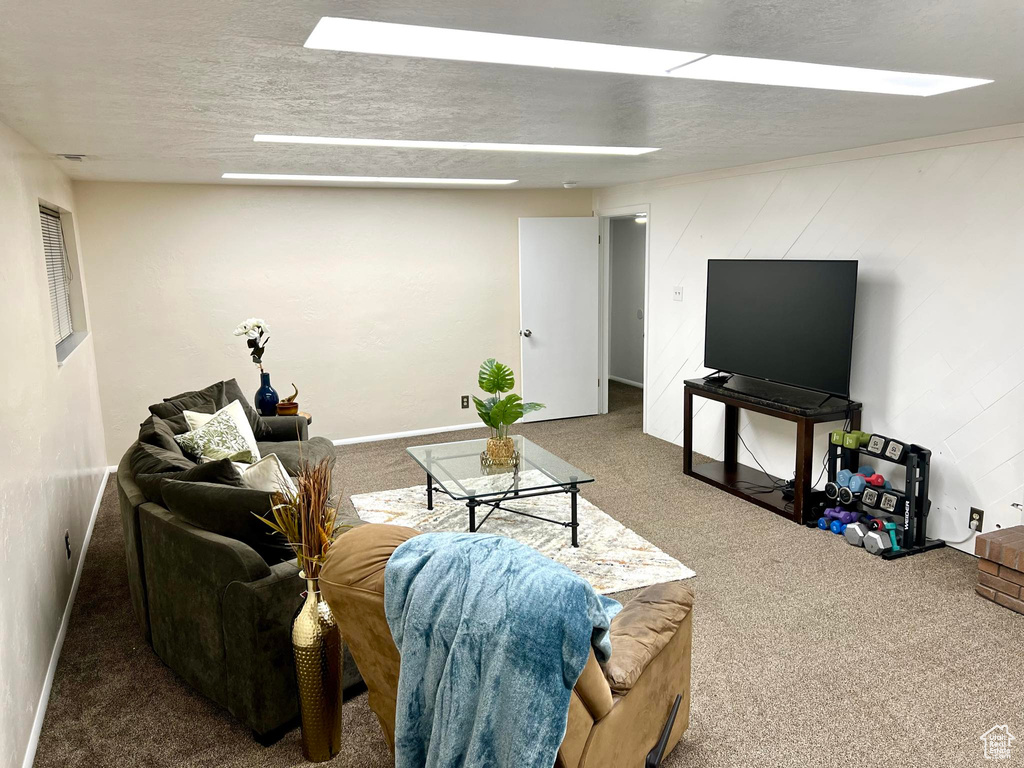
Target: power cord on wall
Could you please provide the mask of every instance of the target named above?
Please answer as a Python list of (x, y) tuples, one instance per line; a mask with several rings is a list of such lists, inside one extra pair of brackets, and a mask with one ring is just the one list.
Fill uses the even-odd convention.
[[(943, 538), (946, 544), (962, 544), (968, 542), (977, 535), (978, 531), (977, 529), (979, 524), (977, 520), (972, 520), (969, 526), (971, 529), (971, 533), (966, 538), (955, 541)], [(1010, 506), (1020, 511), (1024, 511), (1024, 504), (1018, 503), (1012, 503)], [(996, 529), (1001, 528), (997, 524)]]

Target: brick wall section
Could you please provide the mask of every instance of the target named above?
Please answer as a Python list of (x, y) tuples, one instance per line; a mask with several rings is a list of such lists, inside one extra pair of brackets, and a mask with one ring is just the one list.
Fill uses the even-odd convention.
[(979, 557), (979, 571), (976, 592), (980, 595), (1020, 614), (1024, 614), (1024, 526), (1017, 526), (976, 536), (976, 553)]

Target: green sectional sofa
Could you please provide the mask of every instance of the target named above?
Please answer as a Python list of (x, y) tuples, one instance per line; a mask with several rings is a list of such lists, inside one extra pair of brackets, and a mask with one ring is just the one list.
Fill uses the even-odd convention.
[[(187, 683), (217, 703), (252, 729), (256, 738), (266, 744), (276, 739), (297, 720), (298, 706), (290, 633), (292, 619), (301, 604), (304, 585), (294, 560), (282, 545), (222, 526), (226, 519), (251, 520), (263, 537), (273, 536), (247, 509), (260, 503), (267, 494), (229, 485), (175, 480), (175, 473), (187, 469), (183, 462), (156, 484), (151, 473), (140, 484), (136, 471), (153, 450), (136, 441), (125, 454), (118, 467), (116, 481), (124, 534), (130, 596), (141, 631), (158, 656)], [(262, 455), (276, 453), (291, 476), (296, 475), (301, 461), (334, 460), (334, 444), (323, 438), (308, 438), (304, 417), (259, 418), (258, 446)], [(357, 668), (346, 652), (344, 687), (361, 683)], [(236, 397), (237, 384), (230, 380), (222, 399), (214, 398), (207, 411), (223, 406), (223, 399)], [(339, 524), (359, 526), (360, 520), (345, 516)]]

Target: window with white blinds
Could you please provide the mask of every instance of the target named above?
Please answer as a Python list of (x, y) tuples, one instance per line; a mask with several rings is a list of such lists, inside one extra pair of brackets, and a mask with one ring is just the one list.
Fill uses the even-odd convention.
[(73, 277), (64, 241), (60, 212), (40, 206), (40, 214), (46, 264), (47, 277), (54, 334), (54, 343), (58, 344), (72, 335), (73, 331), (69, 291), (69, 287)]

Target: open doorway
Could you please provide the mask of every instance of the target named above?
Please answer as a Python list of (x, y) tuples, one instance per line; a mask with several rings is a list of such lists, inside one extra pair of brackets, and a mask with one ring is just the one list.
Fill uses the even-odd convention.
[(607, 394), (607, 413), (635, 422), (636, 429), (643, 429), (643, 397), (645, 356), (647, 212), (632, 212), (627, 215), (608, 216), (603, 229), (607, 236), (605, 255), (605, 270), (606, 282), (604, 323)]

